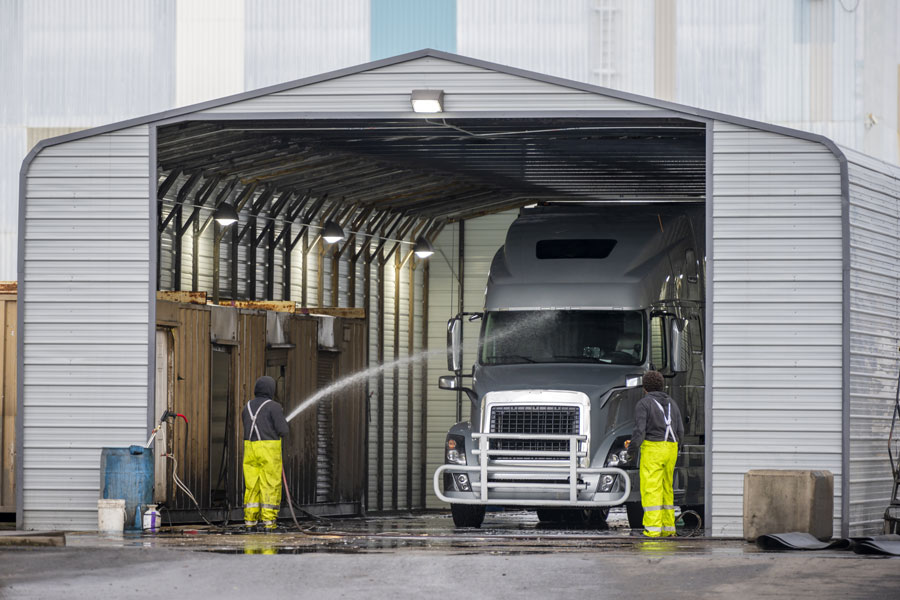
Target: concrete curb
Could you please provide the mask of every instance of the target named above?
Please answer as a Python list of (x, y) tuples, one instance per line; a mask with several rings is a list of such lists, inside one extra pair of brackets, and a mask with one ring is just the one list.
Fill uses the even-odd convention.
[(61, 532), (47, 532), (49, 533), (27, 534), (22, 533), (6, 534), (0, 535), (0, 547), (19, 546), (42, 547), (64, 547), (66, 544), (65, 534)]

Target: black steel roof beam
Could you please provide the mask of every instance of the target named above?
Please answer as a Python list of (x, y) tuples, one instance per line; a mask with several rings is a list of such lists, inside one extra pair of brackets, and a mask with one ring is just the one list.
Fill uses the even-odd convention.
[(168, 192), (175, 183), (183, 171), (180, 169), (172, 169), (165, 178), (162, 184), (158, 184), (157, 191), (157, 198), (160, 200), (164, 199)]
[(293, 194), (293, 191), (282, 192), (277, 201), (275, 201), (269, 211), (267, 221), (262, 230), (253, 243), (254, 246), (258, 246), (261, 242), (265, 235), (274, 230), (276, 220), (284, 207)]
[(165, 219), (159, 226), (159, 231), (163, 232), (174, 217), (178, 214), (182, 207), (186, 198), (192, 190), (201, 176), (200, 171), (198, 171), (191, 174), (187, 180), (180, 189), (176, 197), (175, 205)]
[[(275, 192), (274, 188), (267, 187), (254, 202), (249, 212), (251, 218), (255, 218)], [(237, 242), (241, 241), (251, 228), (252, 222), (248, 222), (241, 230), (237, 237)]]
[(397, 218), (392, 222), (388, 228), (383, 228), (382, 233), (378, 236), (379, 240), (377, 245), (367, 257), (365, 262), (367, 265), (371, 263), (386, 244), (389, 238), (405, 219), (405, 214), (401, 212), (397, 214)]
[(321, 175), (311, 176), (307, 173), (290, 176), (279, 180), (279, 185), (289, 186), (301, 184), (305, 187), (313, 187), (318, 188), (321, 182), (329, 182), (337, 179), (341, 181), (354, 182), (360, 177), (383, 176), (384, 170), (380, 167), (358, 161), (343, 161), (329, 165), (330, 171)]
[[(331, 220), (335, 220), (338, 213), (343, 207), (342, 201), (334, 201), (324, 216), (320, 221), (320, 223), (324, 224)], [(320, 228), (318, 232), (306, 249), (307, 252), (318, 244), (322, 238), (323, 228)]]
[(301, 221), (298, 232), (290, 244), (290, 250), (294, 249), (309, 227), (312, 220), (318, 213), (324, 205), (328, 196), (326, 194), (319, 197), (305, 213)]
[[(382, 265), (386, 264), (391, 257), (401, 245), (403, 239), (413, 226), (418, 219), (415, 217), (408, 217), (404, 222), (397, 232), (397, 240), (389, 251), (379, 260)], [(391, 241), (386, 238), (381, 243), (389, 241)]]
[(366, 207), (361, 210), (353, 221), (350, 227), (351, 231), (348, 239), (344, 245), (336, 252), (334, 258), (339, 259), (348, 248), (355, 247), (356, 236), (359, 229), (375, 209), (372, 207)]
[(310, 197), (309, 193), (301, 194), (289, 205), (285, 217), (285, 225), (277, 237), (274, 243), (276, 245), (289, 234), (292, 232), (290, 228), (302, 209), (306, 204)]
[(221, 176), (215, 175), (208, 179), (203, 187), (195, 194), (193, 204), (194, 208), (187, 220), (183, 224), (181, 229), (178, 235), (183, 235), (191, 225), (195, 219), (198, 219), (201, 210), (221, 180)]
[(375, 237), (375, 232), (391, 217), (391, 213), (386, 211), (382, 212), (375, 211), (372, 219), (366, 228), (367, 230), (362, 243), (360, 249), (355, 252), (351, 260), (355, 263), (365, 252)]

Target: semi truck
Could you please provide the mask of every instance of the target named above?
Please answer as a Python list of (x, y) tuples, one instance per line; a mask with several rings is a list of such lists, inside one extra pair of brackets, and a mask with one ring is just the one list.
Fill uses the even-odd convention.
[[(634, 426), (634, 406), (642, 396), (642, 375), (649, 370), (662, 371), (668, 391), (680, 408), (685, 422), (685, 437), (674, 475), (675, 504), (702, 514), (704, 491), (704, 335), (705, 261), (704, 206), (697, 203), (579, 205), (546, 203), (522, 208), (491, 263), (483, 312), (459, 314), (448, 321), (448, 368), (454, 374), (440, 377), (439, 389), (454, 390), (470, 405), (469, 419), (454, 425), (445, 437), (444, 462), (433, 475), (436, 496), (448, 504), (457, 527), (481, 527), (487, 507), (515, 507), (537, 511), (539, 521), (605, 524), (611, 506), (625, 505), (630, 527), (640, 527), (642, 518), (638, 471), (639, 457), (626, 447)], [(471, 369), (463, 369), (463, 324), (480, 321), (477, 353)]]

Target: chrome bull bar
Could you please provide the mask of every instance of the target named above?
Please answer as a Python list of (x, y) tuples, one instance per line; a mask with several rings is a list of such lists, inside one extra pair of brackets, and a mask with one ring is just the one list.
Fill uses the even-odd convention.
[[(580, 459), (587, 457), (587, 451), (579, 449), (580, 442), (587, 441), (587, 435), (482, 433), (473, 433), (472, 438), (479, 446), (471, 451), (479, 460), (479, 465), (444, 464), (436, 469), (433, 480), (435, 494), (441, 501), (457, 504), (495, 504), (524, 506), (597, 507), (622, 505), (631, 493), (631, 478), (624, 470), (614, 467), (591, 468), (579, 466)], [(619, 498), (612, 500), (578, 500), (578, 494), (588, 490), (588, 483), (579, 483), (579, 476), (611, 474), (623, 477), (624, 490)], [(446, 471), (479, 473), (480, 481), (469, 478), (473, 493), (473, 498), (448, 497), (440, 489), (441, 476)], [(523, 451), (488, 448), (490, 441), (500, 439), (521, 440), (568, 441), (568, 451)], [(568, 492), (568, 499), (490, 498), (490, 489), (518, 492)], [(529, 465), (491, 464), (491, 457), (496, 455), (511, 456), (524, 456), (543, 459), (567, 459), (556, 465)], [(567, 479), (566, 483), (558, 483), (506, 481), (489, 481), (489, 475), (494, 473), (519, 474), (546, 479)], [(600, 477), (592, 493), (596, 495)]]

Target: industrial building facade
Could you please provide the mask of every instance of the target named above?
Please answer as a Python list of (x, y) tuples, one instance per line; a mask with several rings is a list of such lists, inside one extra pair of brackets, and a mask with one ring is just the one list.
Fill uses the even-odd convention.
[[(705, 202), (707, 215), (706, 436), (707, 527), (715, 536), (741, 533), (742, 475), (751, 468), (827, 469), (835, 475), (835, 532), (847, 534), (878, 528), (892, 481), (886, 451), (900, 317), (897, 270), (899, 169), (839, 148), (825, 138), (438, 52), (422, 51), (41, 143), (26, 159), (21, 174), (19, 235), (18, 524), (26, 528), (94, 528), (100, 448), (143, 442), (154, 415), (158, 290), (203, 290), (215, 301), (291, 301), (302, 307), (366, 308), (368, 348), (367, 510), (439, 507), (428, 487), (431, 472), (442, 462), (443, 435), (460, 414), (457, 397), (433, 385), (444, 370), (445, 320), (460, 311), (481, 310), (488, 265), (518, 207), (540, 200)], [(443, 90), (444, 108), (439, 116), (412, 113), (409, 94), (416, 89)], [(239, 222), (220, 232), (210, 215), (225, 200), (241, 206)], [(327, 220), (340, 222), (350, 237), (329, 247), (320, 238)], [(419, 236), (428, 237), (440, 252), (421, 262), (410, 252)]]

